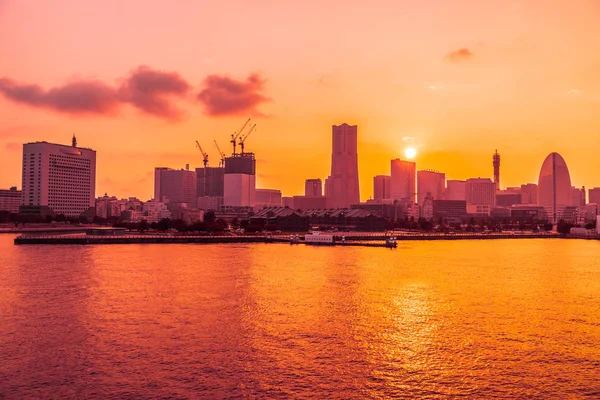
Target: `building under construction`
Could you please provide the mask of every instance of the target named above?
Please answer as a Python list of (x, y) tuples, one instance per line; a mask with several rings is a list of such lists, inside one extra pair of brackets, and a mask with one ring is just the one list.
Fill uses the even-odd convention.
[(224, 206), (247, 206), (252, 207), (255, 205), (256, 177), (256, 161), (253, 153), (241, 153), (225, 158), (224, 167)]

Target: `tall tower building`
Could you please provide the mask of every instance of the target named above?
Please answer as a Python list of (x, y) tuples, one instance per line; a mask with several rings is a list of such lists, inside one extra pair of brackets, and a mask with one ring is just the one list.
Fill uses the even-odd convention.
[(565, 161), (560, 154), (553, 152), (547, 156), (542, 165), (539, 176), (538, 187), (538, 204), (545, 207), (548, 219), (554, 223), (562, 218), (565, 208), (572, 205), (572, 189), (569, 171)]
[(71, 218), (76, 218), (84, 214), (92, 218), (95, 213), (96, 152), (91, 149), (78, 147), (74, 136), (71, 146), (41, 142), (28, 143), (23, 145), (22, 176), (22, 195), (20, 212), (24, 214), (39, 215), (50, 213), (61, 214)]
[(391, 160), (391, 198), (395, 200), (407, 200), (413, 203), (415, 202), (416, 186), (416, 163), (399, 159)]
[(434, 200), (440, 200), (444, 198), (445, 188), (445, 174), (436, 171), (426, 170), (417, 171), (417, 203), (422, 206), (426, 197), (430, 197)]
[(500, 156), (496, 150), (493, 156), (494, 179), (494, 180), (496, 191), (500, 190)]
[(332, 156), (331, 175), (326, 179), (325, 186), (325, 194), (327, 198), (327, 207), (332, 208), (349, 208), (351, 204), (359, 204), (360, 198), (358, 172), (357, 135), (357, 126), (352, 126), (345, 124), (332, 127)]
[(374, 186), (373, 199), (376, 201), (380, 201), (388, 199), (391, 199), (391, 176), (382, 175), (374, 176)]
[(188, 207), (192, 208), (196, 206), (197, 200), (197, 189), (196, 172), (185, 169), (177, 170), (158, 166), (155, 170), (155, 176), (154, 199), (157, 201), (165, 201), (171, 203), (187, 204)]
[(256, 198), (256, 161), (253, 153), (244, 152), (243, 154), (237, 154), (225, 159), (224, 184), (224, 197), (223, 204), (226, 206), (249, 207), (254, 207)]
[(305, 196), (321, 196), (323, 195), (322, 186), (322, 181), (319, 177), (318, 179), (307, 179), (305, 182)]

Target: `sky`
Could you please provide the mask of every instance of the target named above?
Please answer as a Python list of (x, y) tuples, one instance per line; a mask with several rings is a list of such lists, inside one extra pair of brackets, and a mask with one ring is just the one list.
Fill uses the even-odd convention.
[(433, 169), (446, 173), (447, 178), (492, 177), (492, 155), (496, 148), (501, 155), (501, 187), (536, 182), (543, 160), (551, 151), (559, 152), (567, 162), (574, 186), (600, 187), (600, 0), (522, 0), (316, 1), (164, 1), (0, 0), (0, 187), (21, 186), (22, 143), (44, 141), (68, 144), (75, 133), (80, 146), (97, 150), (96, 195), (136, 196), (146, 201), (153, 195), (153, 167), (201, 167), (203, 158), (194, 143), (197, 139), (209, 156), (210, 166), (219, 164), (214, 139), (227, 154), (232, 150), (228, 139), (249, 118), (258, 125), (246, 143), (246, 150), (257, 154), (257, 188), (281, 189), (284, 196), (303, 194), (305, 178), (327, 178), (331, 163), (331, 126), (346, 123), (358, 126), (359, 173), (362, 200), (372, 197), (372, 176), (390, 173), (390, 159), (402, 158), (407, 145), (417, 148), (417, 169)]

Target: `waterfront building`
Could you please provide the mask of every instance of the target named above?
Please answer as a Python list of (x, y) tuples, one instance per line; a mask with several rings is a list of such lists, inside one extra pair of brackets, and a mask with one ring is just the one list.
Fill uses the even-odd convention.
[(256, 162), (254, 153), (242, 153), (225, 158), (224, 187), (224, 206), (239, 207), (254, 207), (256, 200)]
[(591, 223), (595, 221), (598, 214), (599, 214), (598, 209), (598, 204), (594, 203), (590, 203), (585, 205), (577, 207), (576, 216), (577, 214), (577, 223), (584, 224)]
[(455, 201), (466, 201), (466, 181), (460, 180), (448, 180), (446, 183), (447, 187), (446, 188), (446, 193), (445, 199)]
[(142, 219), (144, 219), (150, 223), (154, 222), (158, 222), (162, 219), (169, 218), (169, 220), (172, 216), (172, 213), (168, 208), (166, 203), (155, 199), (153, 199), (148, 201), (143, 204), (143, 214)]
[(588, 201), (589, 203), (593, 203), (600, 204), (600, 188), (598, 187), (594, 188), (592, 188), (588, 190)]
[(547, 220), (547, 215), (544, 207), (542, 206), (528, 205), (524, 204), (510, 207), (510, 214), (512, 222), (535, 223), (533, 222), (543, 221)]
[(96, 199), (95, 208), (96, 212), (96, 216), (101, 217), (99, 218), (107, 219), (112, 217), (116, 218), (120, 218), (122, 212), (126, 210), (126, 200), (120, 200), (113, 196), (109, 197), (105, 192), (105, 195)]
[(398, 159), (393, 159), (391, 162), (391, 198), (394, 200), (406, 200), (413, 203), (415, 202), (416, 186), (416, 163), (414, 162)]
[(95, 213), (96, 152), (91, 149), (78, 147), (74, 136), (71, 146), (42, 142), (27, 143), (23, 145), (22, 176), (22, 198), (20, 210), (22, 214), (42, 216), (49, 214), (62, 214), (67, 217), (74, 218), (84, 215), (91, 221)]
[(223, 205), (223, 197), (216, 196), (210, 197), (212, 196), (206, 196), (204, 197), (198, 197), (197, 202), (197, 208), (201, 210), (210, 211), (215, 211), (220, 209)]
[(307, 179), (305, 182), (305, 196), (323, 196), (322, 184), (322, 180), (319, 178), (315, 179)]
[(489, 216), (491, 215), (491, 211), (494, 209), (491, 205), (487, 204), (477, 204), (467, 203), (467, 213), (468, 215), (477, 216)]
[(327, 202), (327, 198), (324, 196), (293, 196), (293, 208), (297, 210), (320, 209), (328, 208)]
[(422, 205), (426, 197), (439, 200), (444, 199), (445, 187), (446, 183), (445, 174), (436, 171), (428, 170), (421, 170), (417, 172), (417, 203)]
[(548, 217), (554, 224), (564, 217), (562, 215), (565, 207), (572, 205), (572, 187), (569, 172), (565, 160), (557, 153), (553, 152), (547, 156), (542, 165), (539, 176), (538, 187), (538, 204), (545, 207)]
[(21, 202), (22, 191), (16, 189), (16, 187), (12, 187), (9, 189), (0, 189), (0, 211), (7, 211), (11, 213), (18, 213)]
[(465, 198), (468, 204), (483, 205), (487, 205), (491, 208), (495, 208), (496, 192), (496, 185), (490, 178), (472, 178), (467, 180), (465, 186)]
[(435, 200), (434, 198), (433, 202), (433, 217), (435, 221), (439, 220), (440, 218), (447, 223), (460, 223), (462, 219), (467, 213), (467, 204), (465, 200)]
[(586, 192), (585, 187), (580, 188), (572, 187), (572, 204), (570, 205), (577, 207), (584, 206), (586, 203)]
[(345, 123), (339, 126), (332, 126), (332, 154), (331, 173), (325, 182), (325, 195), (327, 198), (328, 207), (335, 208), (345, 208), (360, 201), (360, 197), (358, 173), (357, 132), (357, 126), (351, 126)]
[(508, 188), (505, 190), (498, 190), (496, 193), (496, 203), (495, 203), (497, 207), (509, 207), (513, 205), (522, 204), (522, 195), (521, 188)]
[(154, 200), (159, 201), (173, 203), (182, 203), (187, 204), (189, 208), (196, 206), (197, 198), (197, 185), (196, 172), (188, 169), (182, 169), (178, 170), (164, 167), (155, 167), (154, 194)]
[(537, 184), (529, 183), (521, 185), (521, 203), (523, 204), (536, 205), (538, 201), (537, 197), (538, 193), (538, 188)]
[(197, 185), (196, 186), (196, 197), (224, 197), (224, 178), (225, 168), (221, 167), (207, 167), (205, 168), (197, 168), (195, 169)]
[(374, 177), (373, 184), (373, 200), (378, 201), (386, 200), (391, 198), (391, 176), (387, 175), (378, 175)]
[(256, 189), (255, 196), (255, 207), (280, 207), (282, 204), (282, 194), (280, 190), (270, 189)]

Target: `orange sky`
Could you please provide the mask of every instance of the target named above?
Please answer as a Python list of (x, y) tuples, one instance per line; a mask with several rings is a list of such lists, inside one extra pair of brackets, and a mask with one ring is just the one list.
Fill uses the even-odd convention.
[[(285, 195), (303, 194), (304, 178), (327, 177), (330, 168), (331, 124), (358, 124), (361, 199), (372, 196), (372, 176), (389, 173), (389, 160), (401, 156), (408, 136), (418, 148), (417, 169), (438, 169), (453, 179), (492, 175), (491, 156), (495, 148), (502, 155), (501, 180), (503, 187), (535, 182), (545, 155), (556, 150), (566, 159), (574, 185), (600, 186), (600, 0), (556, 1), (548, 0), (498, 1), (303, 1), (152, 1), (0, 0), (0, 189), (21, 184), (21, 144), (41, 140), (68, 144), (75, 132), (81, 145), (97, 150), (97, 195), (152, 197), (154, 166), (201, 166), (201, 157), (193, 142), (198, 139), (216, 165), (217, 153), (212, 144), (214, 138), (230, 153), (229, 135), (253, 114), (258, 129), (248, 140), (246, 149), (257, 153), (257, 187), (281, 189)], [(80, 96), (97, 96), (81, 105)], [(151, 82), (153, 92), (144, 91), (144, 82)]]

